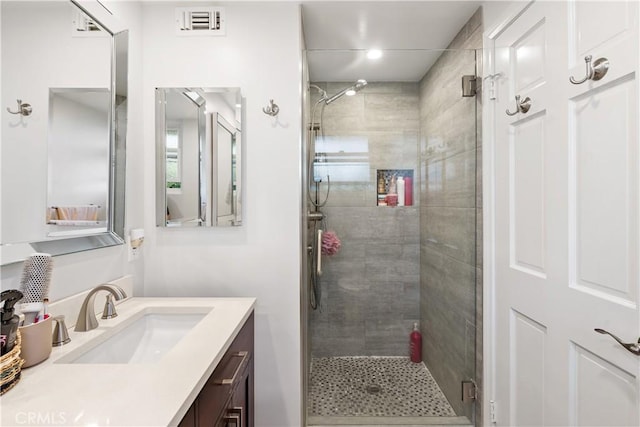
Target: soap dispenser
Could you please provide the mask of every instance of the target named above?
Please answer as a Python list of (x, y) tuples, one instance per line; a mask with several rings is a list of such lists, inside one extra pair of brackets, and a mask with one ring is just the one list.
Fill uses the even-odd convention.
[(4, 355), (12, 350), (15, 344), (19, 323), (19, 317), (14, 314), (14, 306), (18, 301), (22, 299), (23, 295), (19, 290), (7, 290), (0, 293), (0, 302), (4, 301), (4, 306), (0, 310), (1, 325), (0, 338), (1, 350), (0, 355)]

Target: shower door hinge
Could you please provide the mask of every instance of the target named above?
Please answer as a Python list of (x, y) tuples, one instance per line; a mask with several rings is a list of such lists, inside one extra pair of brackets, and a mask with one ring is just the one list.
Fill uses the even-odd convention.
[(475, 382), (472, 380), (462, 381), (462, 401), (465, 403), (469, 403), (474, 402), (477, 398), (477, 388)]
[(462, 75), (462, 97), (472, 97), (476, 95), (477, 91), (477, 80), (475, 75)]

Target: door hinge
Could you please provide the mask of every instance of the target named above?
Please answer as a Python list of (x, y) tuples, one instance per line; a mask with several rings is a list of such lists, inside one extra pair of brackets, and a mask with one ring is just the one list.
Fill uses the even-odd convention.
[(497, 423), (497, 417), (496, 404), (494, 400), (490, 400), (489, 405), (489, 415), (490, 423), (495, 424)]
[(476, 95), (477, 91), (477, 80), (475, 75), (462, 75), (462, 97), (472, 97)]
[(477, 399), (477, 389), (476, 385), (473, 380), (462, 381), (462, 401), (466, 403), (473, 402)]

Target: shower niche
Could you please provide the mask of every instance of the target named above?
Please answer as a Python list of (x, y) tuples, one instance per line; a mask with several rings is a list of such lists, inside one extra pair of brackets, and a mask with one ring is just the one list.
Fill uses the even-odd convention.
[(414, 182), (414, 171), (411, 169), (378, 169), (376, 175), (377, 206), (413, 206)]

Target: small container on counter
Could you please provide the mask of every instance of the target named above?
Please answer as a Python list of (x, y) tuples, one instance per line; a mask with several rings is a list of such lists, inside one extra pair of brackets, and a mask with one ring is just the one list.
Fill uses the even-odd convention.
[(19, 327), (22, 339), (21, 357), (24, 361), (23, 369), (37, 364), (45, 360), (49, 357), (52, 350), (52, 317), (47, 317), (46, 319), (26, 326)]

